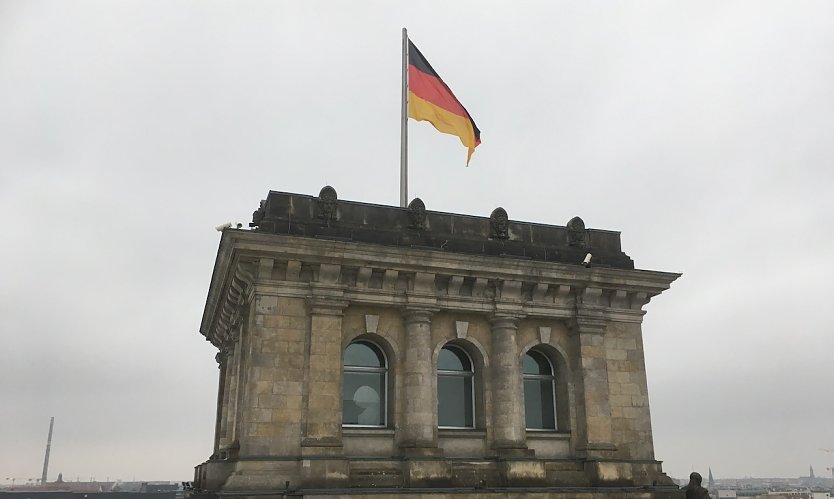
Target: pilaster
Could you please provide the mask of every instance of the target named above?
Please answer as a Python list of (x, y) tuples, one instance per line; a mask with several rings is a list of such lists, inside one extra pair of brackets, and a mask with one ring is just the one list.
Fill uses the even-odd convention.
[(307, 300), (309, 323), (308, 354), (305, 358), (304, 418), (302, 448), (302, 454), (341, 453), (342, 402), (341, 397), (342, 355), (341, 341), (343, 313), (349, 302), (342, 299), (343, 290), (337, 283), (340, 266), (332, 265), (322, 265), (319, 272), (319, 283), (311, 283), (312, 297)]
[(597, 458), (611, 457), (617, 448), (613, 443), (607, 362), (604, 338), (607, 322), (601, 313), (580, 310), (569, 325), (571, 346), (576, 364), (575, 369), (577, 433), (576, 451), (580, 457)]

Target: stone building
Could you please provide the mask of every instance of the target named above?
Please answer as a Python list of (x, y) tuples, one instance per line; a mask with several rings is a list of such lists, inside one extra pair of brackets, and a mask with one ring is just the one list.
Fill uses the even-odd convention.
[(681, 497), (654, 456), (641, 328), (645, 305), (680, 275), (635, 269), (632, 261), (621, 249), (619, 232), (590, 229), (576, 216), (564, 227), (512, 221), (501, 207), (486, 218), (430, 211), (416, 198), (407, 209), (338, 200), (335, 190), (326, 186), (317, 197), (271, 191), (253, 216), (252, 230), (226, 229), (222, 234), (200, 332), (217, 347), (220, 374), (214, 454), (195, 470), (195, 496), (271, 494), (275, 497), (362, 496), (453, 497)]

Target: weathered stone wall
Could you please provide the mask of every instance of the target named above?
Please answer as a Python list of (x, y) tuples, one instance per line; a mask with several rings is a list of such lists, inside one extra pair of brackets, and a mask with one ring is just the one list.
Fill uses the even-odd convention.
[[(654, 459), (640, 324), (647, 299), (666, 288), (676, 275), (623, 269), (591, 269), (543, 261), (440, 253), (429, 250), (227, 230), (223, 236), (201, 331), (219, 348), (218, 418), (213, 456), (196, 470), (195, 479), (202, 491), (257, 492), (290, 488), (396, 487), (398, 491), (418, 488), (479, 487), (496, 497), (504, 497), (489, 487), (662, 487), (669, 482)], [(343, 352), (351, 342), (361, 339), (371, 341), (382, 349), (387, 361), (387, 413), (384, 427), (342, 427)], [(438, 428), (437, 363), (443, 345), (456, 345), (471, 357), (474, 373), (474, 428)], [(521, 361), (532, 348), (546, 356), (554, 368), (556, 400), (556, 430), (526, 430)], [(542, 497), (561, 497), (557, 491), (541, 491)], [(528, 490), (511, 497), (538, 497)]]
[(240, 412), (243, 428), (240, 440), (240, 450), (243, 455), (295, 455), (300, 451), (301, 422), (300, 415), (304, 393), (303, 369), (306, 336), (305, 323), (307, 314), (304, 300), (274, 296), (260, 295), (256, 299), (248, 330), (249, 340), (249, 351), (245, 353), (248, 361), (246, 377), (244, 402)]
[(605, 337), (606, 354), (608, 371), (611, 411), (611, 421), (615, 444), (621, 457), (635, 459), (654, 459), (653, 444), (642, 336), (639, 324), (612, 323), (608, 326)]

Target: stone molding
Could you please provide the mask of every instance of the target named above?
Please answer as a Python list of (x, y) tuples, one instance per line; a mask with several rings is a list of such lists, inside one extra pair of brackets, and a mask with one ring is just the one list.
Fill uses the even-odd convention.
[(403, 309), (402, 314), (404, 321), (404, 325), (407, 326), (410, 324), (431, 324), (431, 320), (434, 314), (440, 310), (436, 308), (425, 308), (407, 307)]
[(511, 314), (498, 312), (490, 315), (489, 322), (492, 330), (501, 329), (508, 329), (517, 330), (520, 321), (524, 318), (524, 314)]
[(312, 297), (307, 299), (307, 304), (311, 315), (320, 316), (343, 316), (344, 310), (349, 304), (349, 302), (345, 300), (335, 300), (330, 298)]
[(212, 328), (206, 336), (208, 340), (222, 351), (235, 342), (237, 334), (235, 330), (243, 313), (243, 306), (248, 303), (251, 297), (249, 292), (254, 279), (249, 267), (239, 263), (232, 274), (228, 285), (217, 310), (217, 316)]
[(232, 355), (234, 348), (232, 343), (225, 343), (221, 344), (215, 357), (215, 361), (217, 362), (219, 368), (223, 369), (231, 355)]
[(582, 334), (604, 334), (609, 321), (602, 317), (592, 317), (577, 315), (567, 322), (569, 335)]
[[(235, 262), (233, 275), (224, 283), (218, 275), (213, 276), (201, 332), (216, 346), (235, 340), (231, 326), (239, 320), (243, 305), (249, 302), (254, 294), (305, 298), (313, 305), (333, 309), (352, 304), (416, 308), (485, 314), (508, 313), (526, 317), (568, 320), (583, 316), (619, 322), (640, 323), (645, 313), (642, 309), (652, 297), (664, 291), (680, 275), (671, 273), (583, 266), (539, 261), (522, 261), (490, 256), (464, 255), (414, 248), (394, 248), (363, 243), (345, 242), (243, 231), (225, 231), (217, 259)], [(326, 300), (334, 302), (333, 306), (325, 305)], [(283, 240), (289, 244), (276, 244)]]

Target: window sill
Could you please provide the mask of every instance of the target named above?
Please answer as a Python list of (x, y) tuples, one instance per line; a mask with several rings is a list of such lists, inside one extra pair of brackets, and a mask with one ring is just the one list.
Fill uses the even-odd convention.
[(438, 428), (438, 437), (441, 438), (447, 437), (448, 438), (485, 438), (486, 432), (481, 429), (449, 428)]
[(533, 439), (550, 440), (569, 440), (572, 435), (568, 432), (561, 432), (550, 430), (526, 430), (526, 438), (529, 440)]
[(375, 436), (386, 437), (390, 437), (394, 435), (394, 430), (389, 428), (371, 427), (342, 427), (342, 436), (354, 436), (371, 437)]

